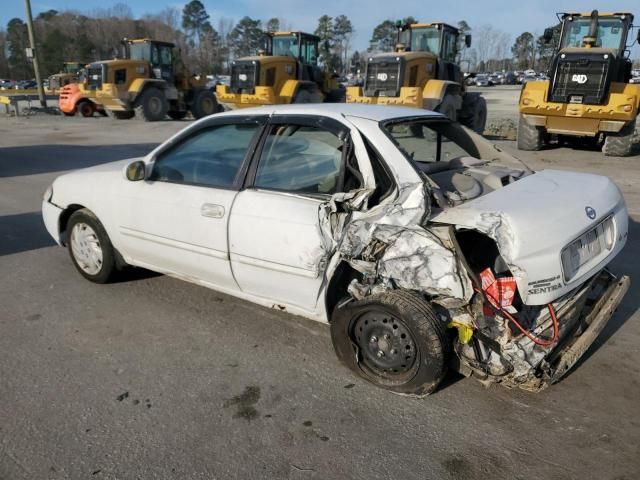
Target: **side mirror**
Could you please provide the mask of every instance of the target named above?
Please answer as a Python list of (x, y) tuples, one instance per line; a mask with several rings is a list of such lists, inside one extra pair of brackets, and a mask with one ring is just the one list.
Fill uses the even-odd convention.
[(543, 38), (546, 43), (550, 43), (552, 41), (554, 32), (553, 29), (554, 28), (547, 28), (545, 30), (544, 29)]
[(640, 43), (640, 29), (639, 27), (637, 34), (637, 42)]
[(142, 161), (138, 160), (131, 163), (126, 167), (125, 175), (128, 181), (137, 181), (144, 180), (146, 172), (146, 164)]
[(468, 48), (470, 48), (472, 43), (472, 36), (471, 34), (467, 34), (466, 36), (465, 34), (465, 46)]

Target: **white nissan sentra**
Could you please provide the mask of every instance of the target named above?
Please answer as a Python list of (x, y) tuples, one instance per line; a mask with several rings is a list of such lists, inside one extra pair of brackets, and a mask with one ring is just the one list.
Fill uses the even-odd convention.
[(605, 267), (623, 249), (628, 233), (628, 213), (620, 191), (607, 177), (554, 170), (533, 171), (481, 137), (435, 113), (410, 108), (335, 104), (262, 107), (221, 113), (197, 121), (142, 158), (120, 161), (61, 175), (46, 191), (43, 203), (44, 224), (57, 243), (67, 246), (76, 269), (91, 282), (105, 283), (126, 266), (142, 267), (191, 281), (269, 307), (281, 309), (329, 324), (336, 354), (347, 367), (374, 384), (401, 394), (426, 395), (435, 389), (449, 367), (482, 380), (536, 391), (559, 380), (587, 349), (610, 318), (629, 287), (628, 276), (616, 277)]

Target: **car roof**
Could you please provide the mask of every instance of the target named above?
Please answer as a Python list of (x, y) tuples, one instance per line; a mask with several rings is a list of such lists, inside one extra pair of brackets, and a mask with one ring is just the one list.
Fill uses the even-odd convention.
[(217, 115), (229, 116), (238, 115), (270, 115), (274, 114), (283, 115), (316, 115), (332, 117), (343, 116), (360, 117), (375, 121), (381, 121), (420, 116), (438, 118), (442, 117), (441, 114), (428, 110), (409, 107), (378, 105), (369, 105), (345, 103), (319, 103), (317, 104), (300, 104), (278, 105), (256, 107), (239, 109), (228, 111)]

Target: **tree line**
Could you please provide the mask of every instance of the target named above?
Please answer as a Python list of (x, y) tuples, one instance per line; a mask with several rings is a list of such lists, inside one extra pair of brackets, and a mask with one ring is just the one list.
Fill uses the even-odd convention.
[[(65, 60), (85, 63), (112, 58), (120, 54), (122, 38), (151, 38), (175, 43), (185, 64), (196, 74), (227, 74), (232, 59), (255, 54), (263, 47), (264, 32), (289, 31), (296, 28), (282, 18), (271, 18), (264, 21), (246, 16), (235, 22), (231, 19), (223, 17), (213, 20), (200, 0), (192, 0), (181, 9), (167, 8), (157, 13), (144, 15), (136, 20), (129, 6), (119, 3), (110, 8), (96, 9), (86, 13), (70, 10), (61, 11), (49, 10), (41, 13), (33, 20), (41, 67), (45, 76), (60, 71)], [(510, 35), (489, 25), (483, 25), (473, 30), (466, 21), (459, 21), (456, 27), (461, 31), (458, 60), (465, 71), (521, 70), (531, 68), (541, 71), (547, 70), (553, 52), (553, 42), (547, 45), (541, 37), (525, 31), (513, 40)], [(323, 15), (318, 20), (314, 33), (320, 37), (319, 60), (328, 70), (340, 74), (363, 72), (367, 56), (373, 53), (393, 51), (397, 41), (397, 21), (390, 19), (384, 20), (373, 29), (368, 48), (363, 51), (352, 51), (352, 38), (355, 30), (350, 19), (344, 15), (331, 16)], [(0, 30), (0, 78), (24, 79), (33, 77), (33, 70), (25, 52), (28, 42), (26, 24), (21, 18), (12, 18), (4, 30)], [(471, 48), (465, 48), (463, 36), (469, 32), (474, 36)], [(405, 17), (403, 23), (417, 23), (415, 17)], [(556, 41), (560, 31), (560, 24), (553, 26)]]
[[(179, 50), (182, 61), (196, 74), (227, 74), (232, 59), (255, 54), (264, 46), (264, 32), (287, 31), (294, 29), (285, 19), (271, 18), (264, 21), (246, 16), (235, 22), (231, 19), (222, 17), (214, 21), (200, 0), (191, 0), (181, 11), (174, 8), (167, 8), (157, 13), (144, 15), (136, 20), (130, 7), (121, 3), (105, 9), (96, 9), (86, 13), (70, 10), (61, 11), (51, 10), (40, 13), (34, 20), (34, 28), (37, 41), (36, 47), (44, 77), (59, 72), (65, 61), (75, 61), (85, 63), (112, 58), (120, 55), (122, 38), (150, 38), (174, 43)], [(324, 15), (318, 19), (318, 26), (314, 32), (321, 40), (319, 56), (321, 62), (331, 70), (340, 73), (347, 69), (352, 36), (354, 29), (350, 20), (344, 15), (334, 17)], [(0, 78), (24, 79), (33, 77), (33, 68), (24, 50), (29, 46), (26, 23), (21, 18), (13, 18), (8, 23), (5, 30), (0, 30)]]

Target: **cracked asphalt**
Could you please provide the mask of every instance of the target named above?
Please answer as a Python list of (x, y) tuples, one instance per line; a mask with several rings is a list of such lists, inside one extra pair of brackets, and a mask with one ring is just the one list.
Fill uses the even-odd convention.
[[(640, 296), (640, 150), (631, 158), (605, 159), (600, 152), (565, 148), (518, 155), (535, 168), (574, 169), (610, 175), (623, 191), (631, 214), (630, 242), (613, 264), (614, 271), (631, 275), (632, 288), (609, 324), (578, 366), (560, 383), (538, 394), (494, 386), (487, 388), (475, 380), (449, 374), (443, 386), (432, 396), (419, 400), (396, 396), (360, 381), (337, 362), (326, 325), (261, 307), (165, 276), (138, 271), (118, 283), (102, 286), (85, 281), (74, 269), (65, 250), (54, 245), (40, 220), (41, 195), (52, 179), (64, 171), (145, 153), (189, 122), (142, 122), (36, 116), (29, 118), (0, 118), (0, 479), (239, 479), (262, 478), (285, 479), (571, 479), (632, 480), (640, 478), (640, 421), (637, 416), (640, 387), (640, 330), (638, 307)], [(496, 88), (490, 92), (515, 106), (518, 91)], [(506, 148), (513, 148), (513, 142), (497, 139)]]

